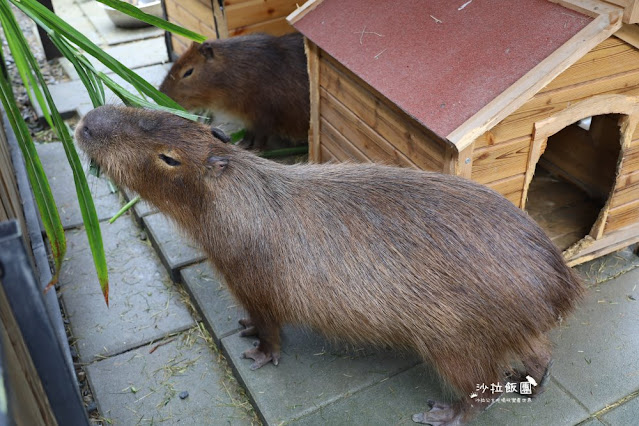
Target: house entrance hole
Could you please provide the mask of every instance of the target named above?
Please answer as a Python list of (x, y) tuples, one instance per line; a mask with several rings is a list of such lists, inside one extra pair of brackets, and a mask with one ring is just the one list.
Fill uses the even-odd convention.
[(620, 114), (608, 114), (589, 117), (566, 127), (548, 138), (546, 147), (537, 164), (527, 195), (526, 210), (561, 250), (565, 250), (591, 233), (614, 187), (621, 150)]

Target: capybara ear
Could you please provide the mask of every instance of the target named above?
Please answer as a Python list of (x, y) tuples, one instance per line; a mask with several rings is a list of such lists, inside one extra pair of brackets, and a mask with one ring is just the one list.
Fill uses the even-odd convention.
[(214, 56), (213, 45), (213, 43), (209, 41), (206, 41), (200, 45), (198, 49), (201, 54), (206, 58), (211, 60)]
[(226, 169), (228, 165), (229, 161), (227, 157), (216, 156), (215, 155), (208, 157), (206, 166), (211, 172), (215, 177), (219, 177)]
[(214, 137), (220, 140), (225, 143), (229, 143), (231, 140), (231, 138), (219, 128), (212, 126), (211, 128), (211, 132)]

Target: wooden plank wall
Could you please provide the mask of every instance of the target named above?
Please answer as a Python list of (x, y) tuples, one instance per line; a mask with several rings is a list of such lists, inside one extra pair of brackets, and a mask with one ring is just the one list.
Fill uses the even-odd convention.
[[(186, 2), (178, 0), (165, 0), (164, 2), (167, 19), (171, 22), (193, 31), (200, 33), (210, 39), (216, 39), (217, 35), (215, 27), (215, 20), (211, 0), (194, 0)], [(191, 44), (191, 40), (171, 34), (171, 42), (173, 50), (177, 55), (181, 55)]]
[[(296, 30), (286, 22), (286, 16), (296, 9), (298, 0), (225, 0), (223, 9), (219, 7), (218, 0), (192, 0), (187, 2), (178, 0), (164, 0), (166, 14), (169, 21), (201, 34), (210, 39), (222, 38), (258, 32), (262, 32), (274, 35), (282, 35)], [(171, 40), (173, 51), (180, 56), (190, 45), (191, 41), (179, 36), (171, 35)]]
[[(5, 221), (11, 219), (18, 219), (22, 232), (25, 247), (30, 248), (30, 243), (26, 223), (22, 209), (22, 200), (18, 188), (14, 172), (13, 165), (5, 131), (0, 119), (0, 221)], [(27, 251), (31, 256), (32, 254), (28, 249)]]
[(639, 126), (637, 126), (637, 121), (638, 117), (634, 120), (630, 120), (631, 126), (635, 127), (630, 141), (619, 166), (619, 172), (616, 181), (616, 186), (610, 204), (610, 208), (607, 218), (604, 233), (609, 233), (627, 226), (634, 224), (639, 223)]
[(325, 53), (318, 49), (320, 53), (319, 67), (319, 130), (320, 136), (319, 161), (324, 162), (332, 160), (344, 161), (375, 162), (427, 170), (443, 171), (446, 148), (445, 142), (432, 136), (420, 125)]
[[(639, 95), (639, 50), (614, 37), (610, 37), (595, 48), (561, 74), (516, 111), (475, 141), (471, 174), (471, 178), (501, 192), (516, 205), (520, 207), (523, 188), (523, 179), (527, 164), (534, 123), (555, 114), (570, 105), (594, 95), (613, 94)], [(639, 130), (636, 131), (621, 172), (624, 186), (634, 184), (638, 186), (635, 199), (639, 199), (639, 176), (628, 176), (639, 169), (635, 167), (637, 162), (628, 158), (639, 158)], [(608, 220), (613, 222), (609, 229), (617, 229), (618, 225), (614, 208), (621, 208), (615, 205)], [(628, 212), (621, 222), (627, 223)]]
[(282, 35), (296, 30), (286, 21), (286, 17), (297, 8), (297, 3), (304, 3), (297, 0), (224, 0), (224, 13), (226, 20), (226, 25), (229, 36), (233, 36), (258, 32), (263, 32), (274, 35)]

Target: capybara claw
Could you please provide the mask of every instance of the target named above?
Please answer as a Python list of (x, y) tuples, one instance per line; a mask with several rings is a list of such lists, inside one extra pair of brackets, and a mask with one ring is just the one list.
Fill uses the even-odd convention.
[[(242, 353), (242, 358), (255, 360), (250, 367), (251, 370), (256, 370), (260, 368), (270, 362), (273, 361), (273, 357), (271, 353), (265, 353), (257, 348), (252, 348)], [(274, 362), (275, 366), (277, 364)]]
[(240, 336), (243, 337), (250, 337), (258, 335), (258, 333), (256, 327), (252, 326), (250, 326), (240, 332)]

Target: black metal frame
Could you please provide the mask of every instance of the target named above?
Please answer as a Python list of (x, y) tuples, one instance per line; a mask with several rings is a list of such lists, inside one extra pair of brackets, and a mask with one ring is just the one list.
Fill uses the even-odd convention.
[(9, 304), (47, 395), (52, 410), (59, 425), (89, 425), (86, 411), (82, 401), (74, 371), (69, 368), (63, 349), (56, 335), (43, 300), (43, 295), (31, 269), (31, 265), (23, 244), (22, 235), (16, 219), (0, 223), (0, 279)]

